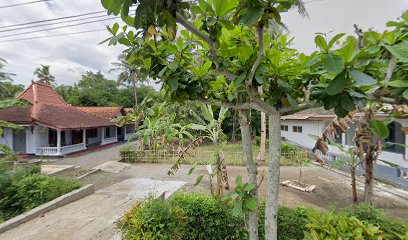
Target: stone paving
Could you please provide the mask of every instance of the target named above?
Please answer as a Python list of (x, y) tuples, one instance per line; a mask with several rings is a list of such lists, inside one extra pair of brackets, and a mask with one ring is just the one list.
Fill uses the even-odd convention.
[(101, 189), (94, 194), (59, 208), (49, 212), (40, 217), (25, 223), (1, 234), (0, 239), (15, 240), (85, 240), (93, 239), (104, 240), (120, 239), (120, 233), (116, 227), (116, 223), (127, 209), (138, 201), (153, 195), (160, 196), (164, 193), (165, 199), (187, 183), (180, 181), (163, 181), (144, 178), (132, 178)]

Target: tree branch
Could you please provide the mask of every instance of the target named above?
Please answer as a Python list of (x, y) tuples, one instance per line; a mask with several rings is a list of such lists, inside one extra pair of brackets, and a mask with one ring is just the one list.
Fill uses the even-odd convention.
[(235, 103), (224, 102), (220, 100), (216, 100), (214, 99), (210, 100), (203, 97), (199, 97), (198, 101), (202, 102), (202, 103), (216, 106), (223, 107), (231, 109), (240, 110), (247, 110), (254, 109), (252, 110), (262, 111), (262, 110), (259, 106), (252, 102), (238, 103), (233, 104)]
[(247, 85), (251, 85), (256, 71), (264, 57), (265, 52), (264, 49), (264, 42), (263, 31), (263, 27), (262, 25), (258, 25), (257, 29), (256, 29), (258, 37), (259, 49), (259, 54), (252, 67), (249, 75), (247, 81)]
[(394, 69), (396, 65), (396, 60), (397, 60), (395, 56), (393, 54), (390, 59), (389, 64), (387, 70), (386, 76), (384, 82), (385, 85), (387, 85), (391, 79), (393, 74)]

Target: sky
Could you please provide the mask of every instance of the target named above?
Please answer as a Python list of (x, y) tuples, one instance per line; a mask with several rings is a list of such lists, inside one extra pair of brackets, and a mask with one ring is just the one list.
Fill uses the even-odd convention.
[[(115, 79), (117, 74), (108, 72), (112, 67), (111, 63), (115, 61), (124, 47), (117, 46), (97, 45), (110, 35), (105, 31), (96, 32), (23, 41), (0, 42), (0, 58), (7, 60), (8, 64), (5, 70), (17, 75), (13, 77), (15, 83), (28, 86), (34, 78), (33, 71), (41, 64), (51, 66), (51, 72), (56, 78), (58, 84), (72, 85), (80, 80), (82, 74), (87, 71), (100, 71), (111, 79)], [(291, 36), (295, 38), (294, 43), (296, 48), (305, 53), (312, 53), (315, 49), (314, 36), (317, 31), (334, 35), (341, 32), (353, 34), (353, 24), (357, 24), (364, 30), (371, 28), (384, 31), (386, 22), (397, 18), (403, 11), (408, 9), (408, 0), (305, 0), (309, 17), (302, 17), (295, 11), (283, 14), (283, 22), (287, 25)], [(103, 10), (99, 0), (56, 0), (7, 8), (1, 7), (10, 4), (29, 2), (26, 0), (0, 0), (0, 31), (3, 26), (92, 12)], [(3, 35), (37, 30), (39, 28), (31, 28), (20, 31), (10, 32), (0, 32), (0, 40), (11, 40), (23, 38), (83, 31), (104, 29), (105, 25), (112, 24), (114, 20), (78, 26), (22, 35), (3, 37)], [(50, 28), (58, 25), (42, 27)]]

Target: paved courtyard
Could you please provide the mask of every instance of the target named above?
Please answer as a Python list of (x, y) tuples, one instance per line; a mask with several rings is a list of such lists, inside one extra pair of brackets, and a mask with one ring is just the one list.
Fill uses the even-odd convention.
[(98, 239), (96, 240), (120, 239), (120, 234), (116, 227), (116, 222), (135, 202), (153, 195), (159, 196), (165, 193), (165, 197), (169, 196), (186, 183), (179, 181), (162, 181), (139, 178), (133, 178), (99, 190), (94, 194), (64, 206), (51, 211), (38, 218), (22, 224), (12, 229), (0, 234), (0, 239), (9, 240), (81, 240)]

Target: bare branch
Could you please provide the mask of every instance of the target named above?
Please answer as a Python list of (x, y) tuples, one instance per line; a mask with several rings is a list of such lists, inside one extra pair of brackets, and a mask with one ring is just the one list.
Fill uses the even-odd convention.
[(235, 103), (224, 102), (220, 100), (215, 100), (217, 99), (210, 100), (203, 97), (200, 97), (198, 100), (203, 103), (216, 106), (223, 107), (231, 109), (240, 110), (247, 110), (254, 109), (252, 110), (262, 111), (262, 110), (259, 106), (252, 102), (238, 103), (233, 104)]
[(391, 79), (393, 74), (394, 69), (396, 65), (396, 60), (397, 60), (395, 56), (392, 55), (390, 59), (389, 64), (387, 70), (386, 76), (384, 82), (385, 85), (387, 85)]

